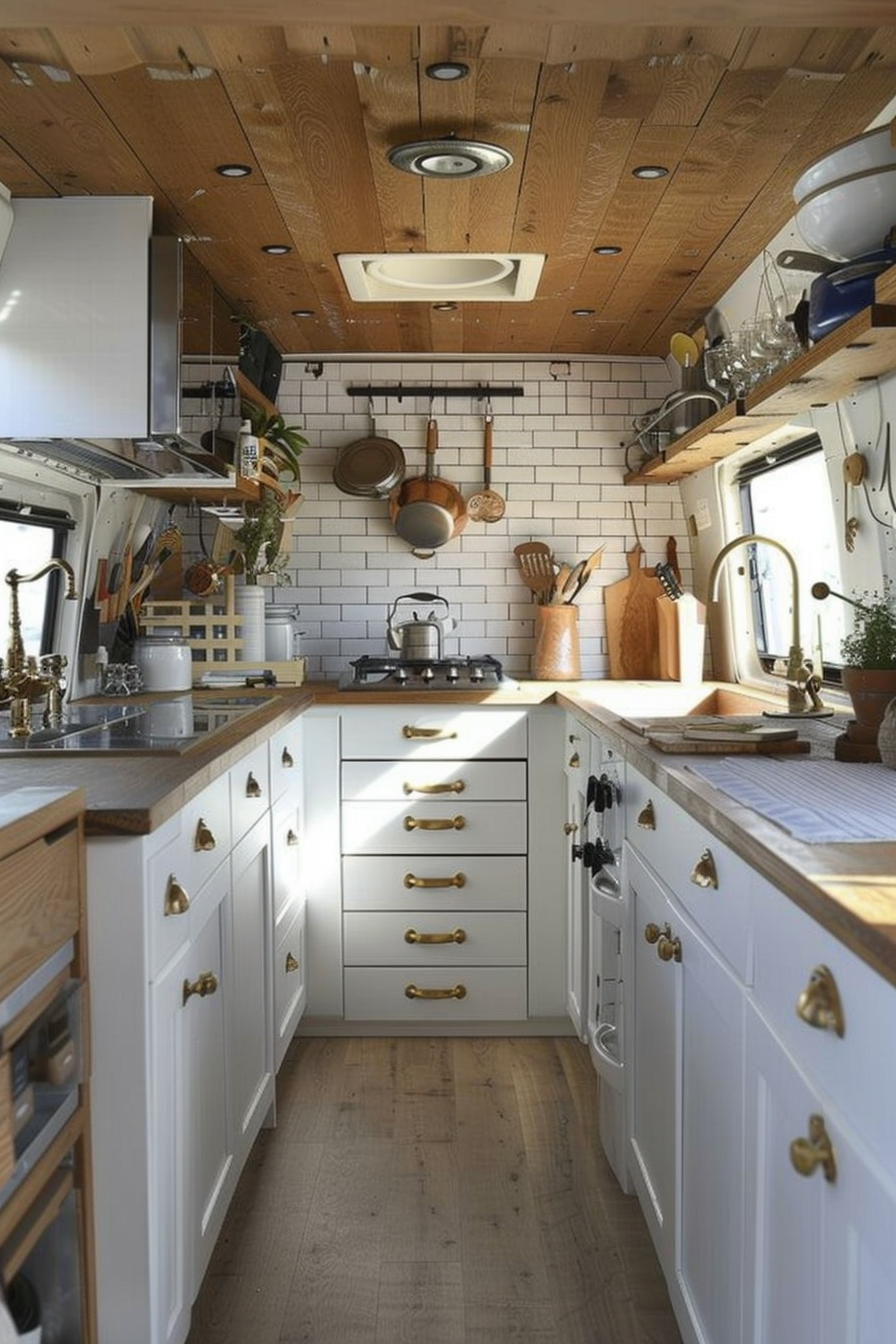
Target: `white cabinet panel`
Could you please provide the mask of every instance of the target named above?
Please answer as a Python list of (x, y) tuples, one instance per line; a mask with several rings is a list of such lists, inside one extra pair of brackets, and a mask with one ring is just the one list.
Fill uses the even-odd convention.
[(232, 934), (230, 958), (229, 1070), (231, 1095), (237, 1129), (235, 1146), (240, 1162), (251, 1146), (274, 1096), (273, 1055), (270, 1024), (273, 1016), (272, 960), (272, 934), (270, 910), (270, 847), (268, 818), (264, 817), (234, 849), (232, 860)]
[(364, 854), (450, 855), (511, 853), (524, 854), (527, 849), (527, 810), (525, 802), (485, 803), (406, 801), (346, 802), (342, 808), (344, 853)]
[(496, 913), (441, 911), (425, 912), (349, 912), (344, 917), (345, 966), (403, 965), (408, 966), (526, 965), (526, 920), (524, 914), (514, 912)]
[[(449, 969), (385, 967), (347, 967), (344, 974), (346, 1015), (349, 1019), (424, 1023), (445, 1028), (453, 1023), (524, 1020), (527, 1015), (526, 971), (524, 967), (467, 967), (454, 974)], [(430, 998), (408, 997), (408, 987), (433, 993), (439, 996)]]
[(345, 761), (342, 767), (342, 796), (344, 800), (402, 800), (409, 802), (424, 798), (435, 799), (442, 798), (460, 802), (501, 800), (525, 800), (527, 792), (526, 761), (486, 761), (440, 762), (416, 761), (393, 762)]
[(233, 843), (237, 842), (262, 817), (267, 815), (271, 802), (268, 750), (267, 743), (263, 743), (240, 759), (229, 773)]
[(442, 704), (430, 707), (409, 704), (401, 707), (392, 706), (346, 707), (343, 713), (343, 759), (436, 759), (525, 758), (527, 750), (527, 722), (525, 710), (458, 707)]
[(278, 933), (274, 956), (274, 1027), (275, 1071), (279, 1068), (305, 1009), (307, 997), (306, 936), (306, 906), (302, 903), (291, 909), (291, 913)]
[(459, 856), (357, 856), (347, 855), (342, 859), (344, 910), (425, 910), (429, 908), (457, 910), (525, 910), (527, 902), (526, 859), (524, 855), (485, 856), (464, 854)]

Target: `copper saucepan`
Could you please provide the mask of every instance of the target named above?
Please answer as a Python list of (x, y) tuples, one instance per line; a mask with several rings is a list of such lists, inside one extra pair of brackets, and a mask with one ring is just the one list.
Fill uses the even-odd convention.
[(437, 422), (431, 416), (427, 423), (426, 446), (426, 467), (424, 475), (405, 479), (390, 495), (390, 514), (397, 534), (415, 549), (432, 550), (444, 545), (460, 532), (467, 522), (467, 513), (463, 495), (454, 484), (436, 476), (434, 462), (438, 441)]

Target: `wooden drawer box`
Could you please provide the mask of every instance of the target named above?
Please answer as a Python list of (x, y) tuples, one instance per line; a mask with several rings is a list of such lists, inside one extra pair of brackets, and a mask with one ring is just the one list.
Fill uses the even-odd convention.
[(527, 722), (525, 710), (453, 707), (446, 705), (427, 707), (409, 704), (397, 707), (347, 707), (343, 712), (343, 757), (350, 759), (498, 759), (525, 758), (527, 751)]
[[(527, 972), (525, 967), (489, 967), (440, 968), (348, 967), (344, 970), (345, 1013), (346, 1019), (412, 1022), (445, 1025), (464, 1022), (525, 1020), (527, 1016)], [(407, 987), (442, 994), (447, 990), (452, 997), (408, 997)]]
[(8, 993), (67, 939), (77, 933), (79, 925), (80, 858), (78, 822), (72, 821), (53, 833), (9, 854), (0, 861), (0, 999)]
[(527, 865), (524, 855), (489, 856), (462, 855), (450, 860), (443, 856), (414, 856), (412, 860), (403, 856), (379, 855), (375, 856), (344, 856), (342, 865), (344, 910), (417, 910), (431, 908), (445, 910), (525, 910), (527, 905)]
[(378, 802), (345, 802), (342, 809), (344, 853), (405, 854), (412, 855), (525, 853), (527, 848), (527, 805), (523, 802), (467, 803), (455, 799), (439, 802), (401, 800)]
[(367, 800), (440, 798), (468, 801), (525, 800), (527, 788), (525, 761), (465, 761), (461, 762), (405, 761), (390, 763), (375, 761), (347, 761), (342, 764), (342, 799), (347, 800)]
[[(407, 912), (349, 912), (344, 917), (344, 959), (346, 966), (488, 966), (525, 965), (527, 952), (526, 917), (522, 912), (465, 912), (434, 910)], [(426, 940), (444, 937), (455, 941), (431, 942)]]

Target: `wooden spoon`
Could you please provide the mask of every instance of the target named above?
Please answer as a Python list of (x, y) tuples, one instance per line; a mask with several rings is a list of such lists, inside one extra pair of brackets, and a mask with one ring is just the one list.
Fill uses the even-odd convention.
[(527, 585), (542, 603), (554, 587), (555, 578), (551, 548), (546, 543), (534, 541), (520, 544), (513, 549), (519, 561), (520, 570)]

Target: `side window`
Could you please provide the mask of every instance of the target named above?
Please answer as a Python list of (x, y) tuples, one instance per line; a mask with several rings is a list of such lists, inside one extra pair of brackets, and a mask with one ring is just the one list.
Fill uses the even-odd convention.
[[(840, 646), (845, 629), (845, 608), (841, 602), (826, 602), (823, 607), (812, 598), (811, 590), (814, 583), (823, 582), (836, 592), (843, 592), (836, 539), (837, 530), (826, 463), (819, 438), (814, 434), (769, 458), (759, 460), (744, 468), (738, 476), (744, 531), (771, 537), (787, 548), (794, 559), (800, 582), (800, 644), (816, 669), (820, 656), (825, 679), (839, 680)], [(784, 556), (776, 549), (758, 544), (749, 547), (749, 570), (756, 648), (761, 664), (769, 671), (776, 661), (787, 658), (792, 636), (792, 585), (790, 569)]]
[[(0, 657), (5, 657), (8, 644), (10, 609), (10, 588), (5, 582), (5, 575), (13, 568), (23, 575), (39, 571), (52, 557), (64, 556), (64, 541), (70, 522), (64, 515), (50, 511), (5, 508), (0, 510), (0, 632)], [(59, 593), (58, 575), (50, 575), (33, 583), (20, 585), (18, 590), (21, 632), (26, 654), (31, 655), (49, 652)]]

